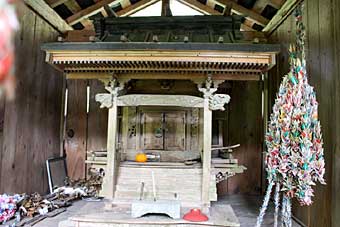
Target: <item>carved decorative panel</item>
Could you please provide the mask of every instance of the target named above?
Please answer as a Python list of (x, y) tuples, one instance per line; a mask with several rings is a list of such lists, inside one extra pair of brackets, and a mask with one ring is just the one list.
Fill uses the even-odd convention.
[(164, 121), (165, 129), (164, 127), (165, 141), (164, 139), (165, 146), (165, 150), (174, 150), (183, 151), (185, 150), (186, 140), (186, 116), (185, 112), (183, 112), (177, 111), (179, 112), (165, 113)]

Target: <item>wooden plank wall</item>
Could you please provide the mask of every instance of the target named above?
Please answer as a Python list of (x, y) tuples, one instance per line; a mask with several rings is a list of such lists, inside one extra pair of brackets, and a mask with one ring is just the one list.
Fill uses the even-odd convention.
[(67, 83), (68, 95), (67, 108), (66, 127), (65, 131), (66, 133), (65, 144), (66, 158), (67, 162), (68, 174), (74, 179), (81, 179), (85, 178), (85, 164), (87, 143), (86, 139), (87, 135), (87, 80), (68, 80)]
[(247, 82), (243, 81), (230, 81), (229, 83), (230, 88), (225, 92), (231, 96), (231, 101), (228, 105), (228, 119), (225, 128), (225, 134), (228, 138), (225, 138), (224, 145), (241, 144), (241, 147), (234, 150), (233, 156), (238, 159), (239, 164), (246, 166), (247, 170), (243, 173), (232, 177), (218, 184), (218, 195), (231, 194), (261, 194), (261, 185), (262, 145), (263, 138), (262, 103), (262, 89), (263, 83), (260, 81), (251, 81)]
[[(325, 0), (309, 0), (305, 2), (305, 11), (304, 18), (307, 28), (307, 62), (310, 84), (315, 87), (319, 104), (319, 118), (321, 122), (324, 141), (324, 146), (326, 165), (326, 176), (327, 186), (317, 186), (313, 205), (309, 207), (301, 207), (294, 203), (294, 215), (299, 219), (307, 226), (323, 227), (332, 226), (339, 226), (340, 220), (339, 210), (340, 208), (340, 197), (337, 193), (340, 188), (340, 153), (339, 149), (340, 135), (338, 118), (340, 106), (339, 89), (339, 79), (340, 75), (339, 68), (339, 60), (340, 54), (339, 50), (340, 32), (340, 6), (339, 1)], [(271, 106), (273, 103), (281, 78), (288, 70), (288, 63), (287, 48), (290, 43), (295, 42), (295, 20), (294, 16), (290, 16), (271, 37), (271, 41), (277, 43), (282, 43), (283, 51), (279, 58), (279, 65), (271, 72), (270, 79), (270, 88)]]
[[(108, 109), (106, 108), (100, 109), (100, 104), (94, 100), (97, 93), (106, 93), (103, 83), (97, 80), (67, 80), (68, 97), (67, 104), (66, 128), (64, 137), (65, 145), (65, 150), (68, 166), (68, 173), (71, 179), (83, 179), (86, 175), (86, 167), (85, 163), (87, 151), (106, 151), (107, 131), (107, 127)], [(87, 96), (88, 86), (89, 88), (89, 100), (87, 100)], [(89, 106), (87, 111), (87, 101)]]
[(10, 193), (35, 192), (46, 193), (48, 190), (47, 176), (45, 164), (45, 160), (50, 157), (58, 156), (60, 152), (60, 122), (62, 107), (63, 76), (45, 62), (45, 55), (40, 49), (40, 45), (44, 42), (54, 41), (59, 34), (52, 27), (36, 15), (24, 5), (19, 3), (18, 6), (18, 11), (21, 27), (15, 38), (16, 52), (16, 79), (17, 83), (16, 94), (16, 98), (13, 102), (6, 101), (1, 103), (0, 119), (1, 121), (1, 130), (0, 166), (0, 193)]

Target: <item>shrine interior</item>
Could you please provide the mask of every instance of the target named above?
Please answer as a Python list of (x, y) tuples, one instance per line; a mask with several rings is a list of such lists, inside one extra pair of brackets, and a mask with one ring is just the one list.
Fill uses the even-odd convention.
[[(67, 227), (170, 226), (255, 226), (266, 191), (271, 182), (267, 180), (266, 133), (283, 78), (290, 71), (292, 55), (290, 45), (296, 43), (299, 36), (297, 9), (303, 4), (302, 21), (305, 31), (304, 47), (308, 82), (315, 89), (322, 135), (325, 166), (325, 184), (315, 184), (311, 206), (304, 206), (292, 197), (292, 210), (293, 226), (323, 227), (340, 226), (340, 196), (336, 195), (340, 187), (340, 125), (337, 121), (340, 114), (340, 45), (340, 2), (329, 0), (111, 0), (24, 0), (13, 1), (19, 25), (13, 39), (15, 58), (13, 68), (15, 85), (14, 98), (10, 98), (2, 92), (0, 98), (0, 194), (38, 194), (42, 196), (52, 194), (55, 188), (64, 186), (66, 180), (75, 185), (91, 181), (93, 173), (100, 175), (100, 186), (95, 196), (100, 202), (77, 201), (73, 208), (66, 208), (58, 218), (33, 210), (31, 217), (44, 214), (44, 218), (30, 225)], [(210, 221), (195, 223), (187, 220), (184, 214), (196, 209), (207, 215)], [(269, 207), (263, 226), (274, 226), (274, 205)]]

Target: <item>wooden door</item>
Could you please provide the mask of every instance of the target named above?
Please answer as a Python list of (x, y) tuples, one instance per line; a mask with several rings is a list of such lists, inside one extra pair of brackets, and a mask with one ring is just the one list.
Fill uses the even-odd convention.
[(165, 113), (164, 122), (165, 126), (164, 131), (164, 142), (165, 150), (173, 150), (184, 151), (186, 142), (185, 140), (186, 128), (186, 116), (185, 112), (179, 111), (175, 111), (177, 112), (173, 112)]
[(146, 112), (142, 114), (142, 134), (143, 132), (142, 139), (142, 148), (146, 150), (163, 150), (164, 148), (164, 142), (163, 121), (163, 113), (157, 112)]

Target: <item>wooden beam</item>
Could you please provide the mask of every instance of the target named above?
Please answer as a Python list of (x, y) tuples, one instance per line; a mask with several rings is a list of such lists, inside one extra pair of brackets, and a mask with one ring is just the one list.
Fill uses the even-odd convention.
[(161, 15), (162, 16), (172, 16), (171, 10), (170, 7), (170, 1), (168, 0), (162, 0)]
[[(184, 74), (173, 72), (162, 73), (154, 72), (142, 72), (137, 74), (136, 73), (132, 73), (116, 74), (115, 77), (119, 79), (141, 79), (145, 80), (164, 79), (185, 80), (198, 79), (202, 79), (202, 80), (206, 79), (206, 74), (198, 73), (192, 73)], [(222, 73), (220, 74), (213, 74), (212, 77), (215, 80), (223, 80), (244, 81), (260, 81), (260, 74), (246, 74)], [(112, 78), (112, 73), (102, 72), (71, 72), (66, 75), (67, 79), (110, 79)]]
[(178, 1), (187, 6), (195, 10), (204, 14), (211, 15), (223, 15), (218, 11), (217, 11), (214, 9), (204, 4), (203, 4), (196, 0), (178, 0)]
[(76, 24), (81, 21), (89, 17), (98, 13), (99, 12), (101, 12), (106, 5), (112, 6), (115, 3), (119, 1), (117, 0), (102, 0), (86, 8), (67, 18), (66, 20), (68, 24), (72, 25)]
[(131, 94), (129, 95), (125, 95), (119, 96), (117, 102), (117, 106), (121, 106), (119, 107), (126, 106), (171, 106), (182, 107), (199, 108), (203, 108), (204, 106), (204, 99), (200, 97), (195, 96), (183, 95), (162, 95), (150, 94), (152, 95), (146, 94)]
[(256, 0), (253, 9), (254, 10), (259, 13), (260, 13), (264, 10), (267, 5), (269, 5), (277, 9), (280, 9), (282, 5), (281, 3), (280, 5), (278, 1), (266, 0)]
[(53, 8), (57, 7), (58, 6), (67, 2), (69, 0), (45, 0), (46, 3)]
[(159, 1), (160, 0), (141, 0), (136, 3), (125, 8), (124, 8), (116, 13), (120, 17), (124, 16), (128, 16), (147, 7)]
[(117, 15), (112, 8), (108, 5), (107, 5), (103, 7), (105, 8), (104, 9), (106, 13), (107, 17), (119, 17)]
[(25, 4), (28, 6), (50, 24), (57, 30), (62, 33), (69, 31), (74, 29), (64, 21), (47, 3), (43, 0), (24, 0)]
[(223, 11), (222, 15), (225, 16), (230, 16), (231, 14), (232, 7), (231, 4), (227, 4), (229, 5), (226, 5)]
[(262, 31), (268, 34), (270, 34), (274, 31), (275, 31), (277, 27), (285, 21), (285, 20), (292, 12), (303, 0), (287, 0), (285, 3), (276, 14), (272, 19), (266, 26)]
[[(73, 13), (73, 14), (78, 12), (82, 10), (82, 9), (76, 0), (69, 0), (63, 4)], [(85, 30), (94, 30), (94, 26), (91, 20), (87, 19), (86, 19), (81, 22), (81, 23), (85, 28)]]
[[(106, 5), (111, 6), (118, 2), (118, 0), (102, 0), (91, 6), (67, 18), (66, 20), (68, 24), (73, 25), (85, 19), (102, 11)], [(146, 7), (155, 3), (160, 0), (141, 0), (136, 3), (125, 8), (115, 13), (120, 17), (123, 16), (127, 16), (132, 14)]]
[(262, 26), (266, 26), (269, 22), (269, 20), (261, 15), (253, 11), (242, 6), (231, 0), (216, 0), (214, 1), (225, 6), (229, 4), (232, 6), (232, 12), (236, 13), (237, 14), (245, 16), (248, 19)]

